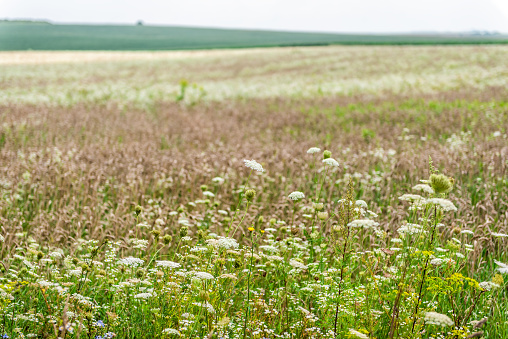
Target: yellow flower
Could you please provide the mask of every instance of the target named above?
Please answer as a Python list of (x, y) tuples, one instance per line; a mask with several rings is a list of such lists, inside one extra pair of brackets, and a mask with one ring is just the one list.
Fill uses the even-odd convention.
[(249, 227), (248, 230), (252, 232), (253, 230), (254, 232), (254, 228), (253, 227)]

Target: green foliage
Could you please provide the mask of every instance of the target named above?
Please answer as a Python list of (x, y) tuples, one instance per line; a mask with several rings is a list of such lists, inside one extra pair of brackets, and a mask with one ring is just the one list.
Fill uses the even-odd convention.
[(508, 43), (507, 36), (457, 36), (435, 35), (424, 36), (398, 35), (353, 35), (318, 33), (301, 33), (245, 30), (174, 27), (135, 25), (128, 26), (106, 25), (78, 25), (44, 24), (25, 22), (5, 22), (0, 22), (0, 50), (154, 50), (208, 49), (213, 48), (236, 48), (272, 46), (302, 46), (340, 44), (356, 45), (360, 44), (377, 45), (436, 44), (493, 44)]

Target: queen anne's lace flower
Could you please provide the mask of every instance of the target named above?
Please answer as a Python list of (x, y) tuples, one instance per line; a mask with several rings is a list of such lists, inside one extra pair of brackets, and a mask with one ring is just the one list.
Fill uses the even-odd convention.
[(430, 194), (434, 194), (434, 190), (429, 185), (425, 184), (418, 184), (414, 186), (413, 185), (413, 190), (417, 191), (421, 191)]
[(288, 195), (288, 197), (292, 200), (297, 201), (297, 200), (304, 199), (305, 197), (304, 193), (303, 193), (299, 191), (295, 191)]
[(200, 279), (205, 280), (209, 280), (214, 279), (214, 276), (209, 273), (205, 272), (198, 272), (194, 273), (194, 276)]
[(496, 260), (493, 261), (499, 266), (497, 269), (500, 273), (508, 273), (508, 265), (503, 263)]
[(351, 337), (352, 336), (356, 338), (363, 339), (369, 339), (369, 337), (365, 334), (360, 332), (353, 329), (349, 329), (349, 333)]
[(438, 198), (432, 198), (427, 200), (427, 203), (431, 203), (431, 204), (439, 206), (443, 211), (457, 211), (457, 209), (454, 204), (450, 201), (446, 199)]
[(326, 158), (328, 159), (324, 159), (321, 161), (327, 165), (334, 167), (339, 167), (339, 164), (335, 159), (331, 158)]
[(489, 281), (483, 281), (485, 282), (480, 282), (479, 285), (481, 288), (487, 291), (489, 291), (494, 288), (498, 288), (501, 287), (497, 284), (493, 282)]
[(254, 160), (243, 160), (246, 167), (250, 168), (253, 170), (260, 172), (264, 172), (264, 170), (261, 164), (260, 164)]
[(425, 315), (425, 320), (426, 324), (432, 324), (440, 326), (450, 326), (454, 325), (454, 323), (447, 315), (435, 312), (426, 312)]
[(156, 261), (156, 266), (159, 267), (159, 266), (161, 267), (174, 268), (178, 268), (182, 266), (178, 263), (171, 261)]
[(153, 296), (153, 294), (151, 293), (139, 293), (134, 296), (135, 299), (147, 299)]
[(122, 264), (128, 266), (135, 267), (140, 266), (144, 264), (144, 261), (141, 259), (130, 256), (131, 257), (124, 258), (119, 260), (118, 263), (118, 264)]
[(292, 266), (296, 268), (303, 269), (307, 269), (307, 266), (304, 264), (296, 260), (292, 259), (291, 259), (289, 263)]
[(369, 219), (356, 219), (358, 220), (354, 220), (347, 225), (348, 227), (359, 228), (366, 228), (364, 229), (374, 228), (380, 225), (379, 224), (379, 223), (373, 220)]
[(171, 328), (167, 328), (163, 330), (162, 333), (166, 334), (170, 334), (179, 336), (181, 335), (179, 331), (175, 329)]
[(307, 152), (308, 154), (312, 154), (317, 153), (321, 151), (321, 149), (317, 147), (312, 147), (308, 149)]

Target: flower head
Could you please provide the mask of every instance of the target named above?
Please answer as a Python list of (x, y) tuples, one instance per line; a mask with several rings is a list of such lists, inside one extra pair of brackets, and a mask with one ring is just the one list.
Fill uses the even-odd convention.
[(178, 268), (182, 266), (178, 263), (171, 261), (156, 261), (156, 267), (161, 267), (174, 268)]
[(339, 164), (335, 159), (331, 158), (325, 158), (327, 159), (323, 159), (322, 162), (327, 165), (334, 167), (339, 167)]
[(317, 147), (312, 147), (308, 149), (307, 152), (308, 154), (312, 154), (317, 153), (321, 151), (321, 149)]
[(261, 164), (254, 160), (243, 160), (246, 167), (250, 168), (253, 170), (260, 172), (264, 172), (264, 170)]
[(438, 198), (430, 198), (432, 199), (428, 199), (427, 202), (428, 203), (439, 206), (443, 211), (457, 211), (457, 209), (454, 204), (450, 201), (446, 199)]
[(435, 312), (426, 312), (425, 315), (425, 323), (427, 324), (431, 324), (441, 326), (450, 326), (454, 325), (454, 323), (447, 315)]
[(288, 195), (288, 197), (292, 200), (297, 201), (297, 200), (304, 199), (305, 197), (304, 193), (303, 193), (299, 191), (295, 191)]

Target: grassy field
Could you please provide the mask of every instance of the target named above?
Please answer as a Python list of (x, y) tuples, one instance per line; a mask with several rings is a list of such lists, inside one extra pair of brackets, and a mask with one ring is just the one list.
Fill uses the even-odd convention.
[(508, 48), (503, 46), (333, 46), (176, 52), (0, 52), (0, 320), (0, 334), (5, 338), (375, 338), (508, 338), (508, 174)]
[(52, 24), (45, 22), (30, 22), (2, 21), (0, 25), (0, 49), (5, 51), (12, 50), (183, 50), (229, 48), (320, 45), (340, 44), (347, 45), (402, 45), (455, 44), (508, 44), (508, 36), (504, 35), (442, 34), (385, 35), (339, 34), (247, 30), (221, 29), (159, 26), (82, 25)]

